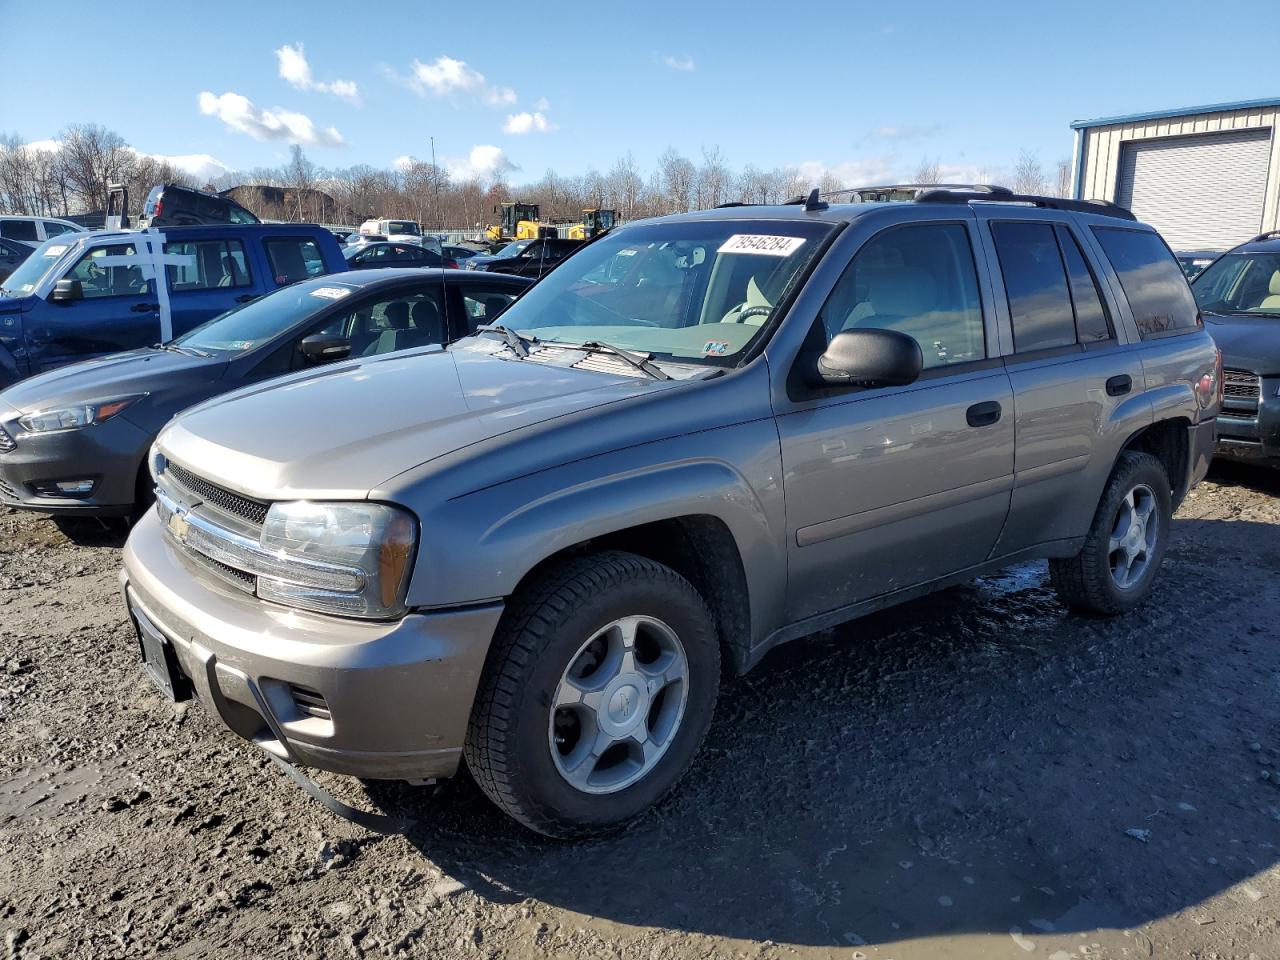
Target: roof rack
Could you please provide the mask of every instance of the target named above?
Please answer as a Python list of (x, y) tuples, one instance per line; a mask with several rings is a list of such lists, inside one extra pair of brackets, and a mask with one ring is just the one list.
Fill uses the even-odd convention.
[(1113, 217), (1133, 221), (1137, 219), (1131, 211), (1110, 201), (1096, 200), (1079, 200), (1028, 194), (1018, 194), (1005, 187), (984, 184), (957, 188), (944, 188), (925, 190), (916, 195), (914, 202), (922, 203), (929, 202), (956, 203), (987, 202), (1014, 203), (1033, 205), (1040, 208), (1080, 212)]
[(1272, 230), (1270, 231), (1266, 231), (1254, 237), (1250, 242), (1256, 242), (1280, 238), (1280, 230)]

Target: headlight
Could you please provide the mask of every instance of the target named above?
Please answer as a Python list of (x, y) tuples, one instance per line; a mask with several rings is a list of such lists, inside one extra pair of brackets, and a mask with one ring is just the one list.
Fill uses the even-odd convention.
[(271, 558), (267, 569), (258, 569), (257, 592), (261, 598), (316, 611), (356, 617), (391, 618), (405, 613), (404, 599), (416, 544), (417, 522), (408, 512), (388, 505), (368, 503), (323, 503), (297, 501), (272, 504), (262, 529), (260, 545)]
[(149, 472), (153, 482), (157, 482), (161, 474), (164, 472), (167, 460), (159, 448), (157, 443), (153, 442), (150, 448), (147, 461)]
[(104, 422), (112, 418), (138, 400), (139, 395), (91, 404), (80, 405), (36, 412), (20, 417), (18, 422), (24, 431), (35, 434), (75, 429)]

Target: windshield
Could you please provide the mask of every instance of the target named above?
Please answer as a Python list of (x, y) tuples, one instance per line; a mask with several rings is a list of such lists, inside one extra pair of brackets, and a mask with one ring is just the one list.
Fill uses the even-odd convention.
[(25, 296), (31, 294), (44, 276), (62, 257), (71, 245), (66, 242), (51, 239), (44, 243), (10, 274), (0, 286), (9, 296)]
[(421, 234), (421, 230), (418, 224), (412, 221), (406, 221), (395, 220), (386, 222), (386, 233), (389, 235), (412, 235), (417, 236)]
[(1254, 252), (1250, 253), (1230, 253), (1222, 256), (1197, 276), (1191, 286), (1199, 307), (1205, 312), (1241, 315), (1280, 316), (1280, 252)]
[(680, 363), (731, 365), (760, 334), (787, 293), (834, 228), (821, 222), (724, 220), (654, 224), (628, 228), (582, 248), (534, 286), (502, 315), (503, 325), (547, 341), (579, 344), (594, 341)]
[(505, 259), (518, 256), (521, 252), (533, 242), (532, 240), (524, 240), (509, 243), (494, 255), (494, 259)]
[(358, 288), (326, 278), (302, 282), (276, 291), (226, 313), (196, 328), (175, 340), (176, 344), (204, 351), (241, 352), (255, 347), (356, 292)]

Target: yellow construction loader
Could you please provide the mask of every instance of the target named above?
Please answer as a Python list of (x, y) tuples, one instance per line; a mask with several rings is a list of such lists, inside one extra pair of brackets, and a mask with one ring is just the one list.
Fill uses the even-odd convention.
[(613, 209), (601, 208), (585, 208), (583, 212), (583, 222), (569, 227), (567, 235), (570, 239), (590, 239), (613, 228), (617, 221), (617, 211)]

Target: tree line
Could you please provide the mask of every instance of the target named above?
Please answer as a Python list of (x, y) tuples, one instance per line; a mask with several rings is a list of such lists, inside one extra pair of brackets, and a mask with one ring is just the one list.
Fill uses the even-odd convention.
[[(321, 205), (330, 216), (334, 208), (354, 224), (371, 217), (415, 219), (429, 229), (472, 229), (494, 221), (494, 207), (506, 199), (539, 204), (544, 221), (577, 221), (588, 207), (614, 208), (624, 220), (713, 207), (727, 202), (778, 203), (816, 188), (828, 195), (852, 187), (826, 172), (815, 184), (796, 167), (759, 168), (751, 163), (734, 170), (718, 147), (703, 148), (695, 158), (668, 147), (651, 172), (642, 171), (629, 151), (604, 172), (593, 169), (574, 177), (548, 170), (539, 180), (514, 185), (506, 173), (487, 177), (453, 177), (444, 167), (410, 158), (390, 169), (363, 165), (331, 169), (319, 167), (296, 145), (284, 165), (229, 173), (202, 184), (168, 162), (135, 151), (116, 132), (92, 123), (64, 128), (53, 143), (30, 144), (13, 135), (0, 135), (0, 212), (61, 216), (105, 210), (109, 184), (122, 182), (129, 188), (131, 212), (136, 215), (152, 185), (174, 183), (216, 190), (245, 185), (276, 186), (282, 190), (255, 193), (249, 209), (265, 219), (301, 222), (320, 219)], [(1067, 193), (1068, 164), (1060, 162), (1054, 178), (1031, 152), (1023, 151), (1012, 171), (1011, 187), (1020, 193)], [(926, 158), (914, 171), (911, 183), (939, 183), (941, 163)], [(334, 200), (334, 204), (319, 204), (318, 193)]]

